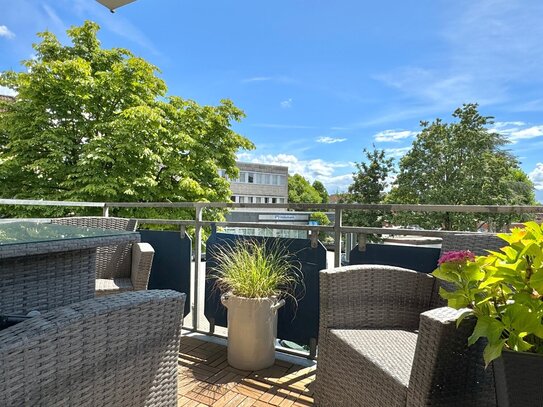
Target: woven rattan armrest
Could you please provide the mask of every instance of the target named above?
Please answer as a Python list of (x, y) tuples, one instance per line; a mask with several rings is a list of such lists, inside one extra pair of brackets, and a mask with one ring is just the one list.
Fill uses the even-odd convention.
[(482, 354), (484, 344), (482, 340), (472, 346), (468, 347), (467, 340), (473, 329), (475, 323), (474, 319), (466, 318), (457, 329), (456, 324), (457, 317), (464, 311), (445, 307), (440, 307), (421, 314), (418, 339), (408, 390), (408, 406), (495, 406), (495, 394), (492, 368), (485, 369)]
[(150, 274), (155, 251), (149, 243), (137, 243), (132, 245), (132, 256), (131, 279), (134, 290), (143, 290), (147, 289)]

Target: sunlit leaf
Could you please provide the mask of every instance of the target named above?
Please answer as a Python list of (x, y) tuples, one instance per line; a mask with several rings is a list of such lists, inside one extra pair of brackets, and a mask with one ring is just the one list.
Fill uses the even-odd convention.
[(496, 343), (492, 344), (487, 344), (483, 352), (483, 356), (485, 363), (485, 367), (489, 367), (487, 366), (494, 360), (500, 357), (505, 343), (505, 340), (501, 340)]

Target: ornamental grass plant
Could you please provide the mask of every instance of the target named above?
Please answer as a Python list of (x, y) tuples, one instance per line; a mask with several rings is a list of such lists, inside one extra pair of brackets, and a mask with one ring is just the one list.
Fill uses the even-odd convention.
[(514, 228), (510, 234), (498, 234), (507, 244), (499, 252), (489, 251), (489, 255), (476, 257), (469, 251), (444, 253), (439, 262), (439, 266), (432, 274), (437, 278), (444, 281), (444, 287), (440, 287), (440, 295), (447, 300), (449, 306), (458, 309), (466, 308), (457, 321), (459, 325), (464, 318), (471, 316), (477, 319), (473, 333), (468, 340), (468, 344), (473, 344), (480, 338), (486, 338), (487, 342), (483, 356), (487, 365), (493, 360), (501, 356), (503, 349), (521, 352), (543, 353), (543, 227), (534, 222), (527, 222), (520, 228)]
[(296, 301), (295, 288), (303, 283), (300, 264), (288, 250), (277, 241), (272, 243), (265, 241), (260, 242), (254, 239), (241, 239), (232, 244), (227, 244), (216, 249), (216, 260), (217, 264), (210, 278), (215, 280), (215, 287), (224, 293), (231, 293), (236, 296), (248, 298), (289, 297)]

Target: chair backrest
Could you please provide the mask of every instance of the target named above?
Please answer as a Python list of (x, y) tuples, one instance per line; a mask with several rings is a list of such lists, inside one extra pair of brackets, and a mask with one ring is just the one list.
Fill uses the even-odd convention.
[(0, 331), (0, 405), (57, 406), (75, 405), (79, 406), (162, 407), (177, 405), (177, 371), (179, 342), (185, 295), (171, 290), (154, 290), (133, 292), (88, 300), (52, 310)]
[(57, 218), (51, 219), (52, 223), (82, 227), (86, 227), (108, 229), (130, 231), (135, 231), (137, 227), (137, 223), (136, 219), (112, 217), (66, 217), (64, 218)]
[[(441, 254), (451, 251), (469, 250), (476, 255), (484, 255), (488, 254), (488, 250), (497, 251), (502, 247), (506, 246), (506, 242), (494, 234), (488, 233), (467, 234), (454, 234), (446, 235), (443, 239), (441, 251)], [(433, 308), (446, 305), (446, 301), (439, 296), (439, 287), (443, 287), (447, 290), (447, 283), (436, 279), (434, 286), (431, 303)]]
[(506, 242), (494, 234), (486, 233), (479, 233), (477, 234), (454, 234), (445, 236), (442, 243), (441, 254), (450, 251), (469, 250), (477, 255), (484, 255), (488, 254), (487, 250), (491, 250), (496, 251), (505, 246)]
[[(119, 245), (99, 247), (96, 254), (96, 278), (101, 279), (109, 279), (117, 277), (123, 277), (128, 278), (131, 274), (132, 252), (132, 244), (128, 243), (124, 243)], [(134, 219), (110, 217), (69, 217), (65, 218), (55, 218), (51, 219), (51, 223), (81, 227), (85, 227), (127, 231), (135, 231), (137, 227), (137, 221)]]

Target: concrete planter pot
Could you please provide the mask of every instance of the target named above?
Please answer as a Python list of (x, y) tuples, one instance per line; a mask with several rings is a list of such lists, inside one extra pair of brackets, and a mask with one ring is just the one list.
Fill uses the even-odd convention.
[(228, 311), (228, 362), (232, 367), (242, 370), (259, 370), (272, 366), (275, 361), (275, 344), (277, 332), (277, 311), (285, 304), (284, 300), (279, 300), (275, 297), (261, 298), (248, 298), (236, 296), (232, 294), (225, 294), (221, 297), (221, 301)]

